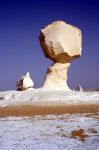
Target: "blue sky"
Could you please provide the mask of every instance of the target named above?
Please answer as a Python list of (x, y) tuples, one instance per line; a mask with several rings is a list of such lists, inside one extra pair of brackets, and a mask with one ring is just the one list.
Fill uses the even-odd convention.
[(52, 61), (44, 57), (44, 55), (39, 42), (39, 37), (40, 29), (46, 25), (54, 21), (61, 20), (78, 27), (81, 29), (83, 38), (82, 51), (82, 56), (78, 59), (71, 62), (71, 67), (69, 68), (68, 75), (69, 76), (68, 81), (69, 86), (76, 89), (79, 84), (84, 88), (92, 88), (99, 89), (99, 1), (97, 0), (60, 0), (52, 0), (48, 1), (42, 0), (43, 1), (37, 0), (0, 0), (0, 90), (7, 90), (16, 89), (16, 81), (26, 72), (31, 72), (31, 78), (33, 79), (36, 88), (41, 86), (43, 82), (47, 67), (49, 67), (52, 63)]

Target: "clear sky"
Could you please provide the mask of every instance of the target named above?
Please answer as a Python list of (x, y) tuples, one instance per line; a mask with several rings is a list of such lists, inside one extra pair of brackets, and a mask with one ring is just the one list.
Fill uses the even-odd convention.
[(16, 89), (16, 81), (26, 72), (30, 72), (36, 88), (41, 86), (43, 82), (44, 77), (46, 70), (52, 63), (49, 59), (45, 58), (42, 50), (40, 46), (38, 36), (39, 38), (40, 29), (46, 25), (54, 21), (62, 20), (68, 23), (76, 26), (80, 28), (83, 36), (82, 55), (79, 59), (72, 61), (68, 73), (69, 78), (68, 79), (68, 83), (71, 88), (77, 88), (78, 85), (80, 85), (84, 88), (94, 88), (99, 89), (99, 0), (41, 0), (0, 0), (0, 90), (7, 90)]

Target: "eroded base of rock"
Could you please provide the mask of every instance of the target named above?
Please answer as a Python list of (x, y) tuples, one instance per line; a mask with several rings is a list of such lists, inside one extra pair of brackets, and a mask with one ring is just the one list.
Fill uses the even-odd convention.
[(70, 65), (70, 63), (64, 63), (66, 64), (60, 63), (54, 63), (52, 66), (47, 69), (47, 71), (44, 82), (43, 87), (43, 88), (47, 89), (56, 90), (63, 90), (70, 91), (72, 90), (68, 87), (67, 82), (67, 74), (68, 68)]

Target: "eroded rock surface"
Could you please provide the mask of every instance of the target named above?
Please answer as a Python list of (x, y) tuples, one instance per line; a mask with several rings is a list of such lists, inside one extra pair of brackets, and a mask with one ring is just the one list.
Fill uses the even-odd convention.
[(60, 21), (56, 21), (47, 26), (45, 26), (42, 30), (41, 28), (40, 38), (39, 36), (41, 46), (46, 57), (49, 58), (55, 62), (48, 70), (46, 75), (43, 87), (44, 87), (57, 90), (70, 90), (68, 86), (67, 85), (67, 72), (68, 68), (70, 65), (70, 61), (79, 57), (80, 57), (82, 48), (81, 49), (82, 43), (82, 37), (80, 29), (71, 25), (64, 23), (66, 22)]
[(41, 46), (43, 49), (44, 53), (46, 57), (51, 59), (56, 62), (66, 63), (66, 62), (76, 58), (80, 56), (81, 54), (81, 47), (82, 39), (81, 32), (78, 28), (71, 25), (64, 23), (66, 22), (60, 21), (56, 21), (42, 29), (40, 35), (40, 40)]
[(26, 90), (30, 88), (33, 88), (34, 84), (34, 83), (30, 77), (30, 73), (29, 72), (27, 73), (23, 76), (22, 77), (21, 79), (17, 81), (17, 90), (24, 91), (22, 90)]
[(70, 65), (70, 63), (64, 63), (66, 64), (59, 63), (55, 63), (55, 64), (48, 68), (47, 71), (45, 78), (44, 85), (44, 86), (46, 89), (61, 90), (63, 89), (69, 91), (71, 90), (68, 88), (67, 81), (67, 72), (68, 68)]

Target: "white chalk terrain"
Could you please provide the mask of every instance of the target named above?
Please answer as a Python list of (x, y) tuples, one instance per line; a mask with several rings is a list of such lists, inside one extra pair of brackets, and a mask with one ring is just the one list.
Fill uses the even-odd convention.
[(99, 114), (77, 114), (73, 115), (65, 114), (63, 115), (49, 115), (45, 116), (41, 115), (42, 116), (20, 117), (12, 117), (0, 118), (0, 150), (50, 150), (99, 150)]
[(34, 115), (29, 117), (24, 116), (18, 117), (12, 117), (10, 116), (2, 118), (3, 114), (1, 115), (0, 122), (0, 149), (3, 150), (16, 150), (16, 149), (20, 150), (24, 150), (26, 149), (31, 150), (35, 149), (36, 150), (49, 150), (47, 149), (54, 150), (98, 150), (99, 148), (99, 96), (99, 92), (88, 92), (78, 91), (80, 92), (74, 91), (69, 92), (63, 91), (55, 91), (40, 89), (29, 89), (25, 91), (10, 91), (0, 92), (0, 108), (14, 107), (13, 112), (15, 108), (14, 106), (20, 106), (25, 105), (24, 111), (27, 111), (28, 107), (26, 106), (35, 106), (37, 112), (39, 106), (44, 106), (43, 109), (44, 109), (48, 106), (56, 106), (54, 107), (62, 106), (66, 107), (78, 105), (78, 107), (83, 105), (97, 105), (98, 107), (98, 111), (97, 113), (69, 114), (67, 113), (59, 115), (56, 111), (53, 115), (48, 115), (44, 114), (40, 115)]
[(58, 91), (46, 90), (42, 88), (38, 89), (33, 89), (31, 88), (25, 91), (10, 91), (0, 92), (0, 107), (10, 106), (19, 105), (34, 105), (38, 106), (42, 105), (47, 106), (53, 105), (57, 106), (62, 105), (68, 106), (68, 105), (91, 104), (99, 104), (99, 92), (94, 92), (72, 91), (67, 92), (65, 91)]

